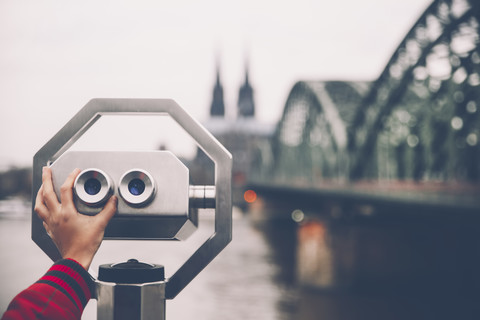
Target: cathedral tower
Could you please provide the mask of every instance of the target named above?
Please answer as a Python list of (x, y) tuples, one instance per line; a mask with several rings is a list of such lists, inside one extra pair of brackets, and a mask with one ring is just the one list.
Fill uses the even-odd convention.
[(241, 87), (239, 91), (238, 104), (238, 117), (254, 117), (255, 111), (253, 96), (253, 89), (249, 83), (248, 65), (245, 71), (245, 83)]
[(224, 96), (223, 91), (223, 87), (220, 81), (220, 71), (218, 65), (217, 66), (217, 70), (216, 83), (213, 92), (213, 97), (211, 105), (210, 114), (210, 116), (215, 117), (224, 117), (225, 115)]

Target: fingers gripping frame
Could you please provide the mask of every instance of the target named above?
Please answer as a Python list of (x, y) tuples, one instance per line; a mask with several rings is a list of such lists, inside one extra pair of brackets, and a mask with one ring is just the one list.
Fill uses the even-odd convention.
[(214, 137), (173, 100), (165, 99), (94, 99), (89, 102), (53, 137), (36, 153), (33, 160), (32, 225), (32, 240), (54, 261), (62, 258), (57, 248), (45, 231), (41, 221), (33, 210), (35, 199), (42, 182), (42, 167), (58, 158), (67, 150), (103, 115), (134, 114), (167, 114), (181, 126), (197, 143), (200, 148), (211, 158), (215, 165), (216, 206), (215, 213), (215, 232), (167, 281), (166, 288), (166, 299), (172, 299), (222, 251), (231, 240), (232, 232), (231, 175), (232, 165), (232, 156)]

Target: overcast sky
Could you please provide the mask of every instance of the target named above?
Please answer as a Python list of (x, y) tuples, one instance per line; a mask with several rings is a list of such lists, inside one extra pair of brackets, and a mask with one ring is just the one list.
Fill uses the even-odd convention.
[(332, 1), (310, 0), (281, 1), (241, 0), (230, 1), (214, 0), (195, 1), (191, 0), (169, 1), (147, 0), (124, 1), (12, 0), (0, 0), (0, 170), (12, 165), (31, 165), (33, 155), (80, 109), (93, 97), (155, 98), (173, 98), (199, 120), (205, 120), (208, 114), (215, 77), (215, 64), (219, 60), (229, 116), (233, 116), (239, 87), (244, 80), (245, 61), (249, 61), (250, 79), (254, 88), (258, 120), (273, 123), (281, 116), (286, 98), (293, 84), (299, 80), (375, 79), (405, 34), (432, 0), (338, 0)]

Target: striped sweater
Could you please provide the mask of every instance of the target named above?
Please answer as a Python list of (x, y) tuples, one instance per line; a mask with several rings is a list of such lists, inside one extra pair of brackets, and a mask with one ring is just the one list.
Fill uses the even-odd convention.
[(80, 319), (84, 308), (91, 297), (91, 293), (94, 287), (94, 283), (90, 275), (80, 264), (73, 260), (69, 259), (62, 259), (54, 264), (47, 272), (47, 273), (31, 286), (17, 295), (11, 302), (1, 320), (34, 319)]

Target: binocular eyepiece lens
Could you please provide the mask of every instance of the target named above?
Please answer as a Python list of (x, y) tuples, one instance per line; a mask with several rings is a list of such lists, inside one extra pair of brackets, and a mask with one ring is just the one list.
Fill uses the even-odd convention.
[(98, 194), (101, 188), (101, 184), (100, 181), (94, 178), (91, 178), (87, 180), (84, 185), (85, 192), (90, 195), (94, 195)]
[(135, 196), (139, 196), (140, 195), (144, 192), (145, 188), (145, 184), (142, 180), (135, 178), (137, 179), (132, 179), (128, 184), (128, 189), (131, 194)]
[(125, 202), (131, 206), (138, 207), (142, 207), (147, 205), (151, 202), (155, 195), (156, 189), (154, 181), (151, 175), (147, 172), (143, 170), (139, 169), (134, 169), (127, 172), (121, 177), (119, 187), (119, 193), (122, 198)]
[(106, 173), (99, 169), (90, 168), (82, 171), (77, 177), (74, 184), (74, 191), (79, 200), (83, 202), (85, 205), (93, 207), (99, 207), (103, 205), (113, 193), (113, 185), (110, 179)]

